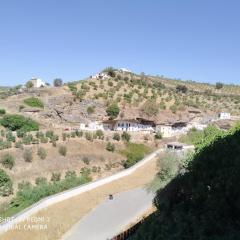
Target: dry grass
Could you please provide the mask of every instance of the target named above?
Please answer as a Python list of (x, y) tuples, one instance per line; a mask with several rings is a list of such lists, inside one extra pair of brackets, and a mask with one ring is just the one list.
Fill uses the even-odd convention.
[[(128, 176), (108, 184), (106, 184), (98, 188), (79, 195), (68, 200), (63, 201), (48, 208), (40, 211), (34, 217), (44, 217), (47, 228), (46, 230), (11, 230), (1, 236), (1, 239), (8, 240), (16, 239), (21, 240), (31, 239), (32, 240), (54, 240), (58, 239), (74, 225), (78, 221), (86, 214), (105, 198), (111, 193), (112, 194), (128, 190), (142, 186), (144, 186), (148, 183), (153, 180), (157, 170), (156, 165), (156, 159), (154, 159), (138, 169), (132, 174)], [(25, 222), (18, 224), (22, 229), (26, 222)], [(49, 222), (47, 221), (49, 218)]]

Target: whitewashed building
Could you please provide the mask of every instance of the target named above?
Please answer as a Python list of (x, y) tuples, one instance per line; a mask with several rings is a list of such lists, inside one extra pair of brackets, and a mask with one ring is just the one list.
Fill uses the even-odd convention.
[(104, 130), (117, 131), (137, 131), (142, 132), (140, 131), (149, 132), (153, 132), (154, 130), (153, 122), (143, 119), (137, 118), (139, 119), (133, 119), (115, 120), (109, 120), (103, 121), (103, 126)]
[(104, 125), (100, 122), (95, 121), (95, 122), (84, 123), (80, 123), (80, 125), (79, 129), (82, 130), (89, 131), (104, 130), (103, 126)]
[(34, 88), (36, 88), (45, 87), (46, 85), (46, 83), (42, 80), (38, 78), (33, 78), (28, 81), (31, 82), (32, 82)]
[(128, 73), (132, 73), (132, 71), (126, 68), (120, 68), (119, 70), (122, 72)]
[(231, 118), (231, 114), (227, 112), (223, 112), (219, 113), (219, 119), (224, 120), (230, 120)]
[(109, 75), (105, 72), (100, 72), (102, 73), (98, 73), (94, 75), (91, 75), (90, 78), (95, 79), (105, 79), (109, 78)]
[(156, 124), (155, 131), (156, 132), (160, 132), (163, 138), (164, 137), (172, 137), (173, 132), (172, 125), (170, 124)]

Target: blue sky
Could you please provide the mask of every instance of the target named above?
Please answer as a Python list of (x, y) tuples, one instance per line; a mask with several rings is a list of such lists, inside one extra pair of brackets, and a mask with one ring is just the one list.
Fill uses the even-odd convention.
[(6, 0), (0, 2), (0, 85), (13, 85), (23, 83), (33, 76), (41, 78), (48, 82), (58, 77), (62, 78), (65, 82), (84, 78), (108, 66), (121, 67), (126, 67), (138, 73), (143, 72), (154, 75), (162, 75), (184, 79), (214, 83), (218, 81), (228, 83), (240, 84), (240, 1), (236, 0), (90, 0), (41, 0), (37, 1), (29, 0)]

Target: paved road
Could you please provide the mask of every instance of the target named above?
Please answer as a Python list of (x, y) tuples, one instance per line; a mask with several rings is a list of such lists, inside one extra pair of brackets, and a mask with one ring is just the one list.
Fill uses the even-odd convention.
[(113, 200), (106, 199), (101, 203), (87, 215), (74, 225), (72, 229), (63, 236), (62, 240), (105, 240), (114, 236), (119, 233), (122, 229), (135, 220), (143, 215), (149, 208), (151, 206), (154, 195), (153, 193), (149, 193), (145, 190), (141, 188), (137, 188), (132, 190), (124, 192), (114, 195)]

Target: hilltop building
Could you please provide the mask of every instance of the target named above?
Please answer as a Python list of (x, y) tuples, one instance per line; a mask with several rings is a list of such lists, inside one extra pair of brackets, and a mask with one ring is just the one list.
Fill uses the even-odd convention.
[(46, 83), (42, 80), (38, 78), (33, 78), (28, 81), (31, 82), (32, 82), (34, 88), (36, 88), (45, 87), (46, 85)]
[(99, 73), (98, 73), (94, 75), (91, 75), (90, 78), (95, 79), (105, 79), (109, 78), (109, 75), (107, 73), (103, 72)]

